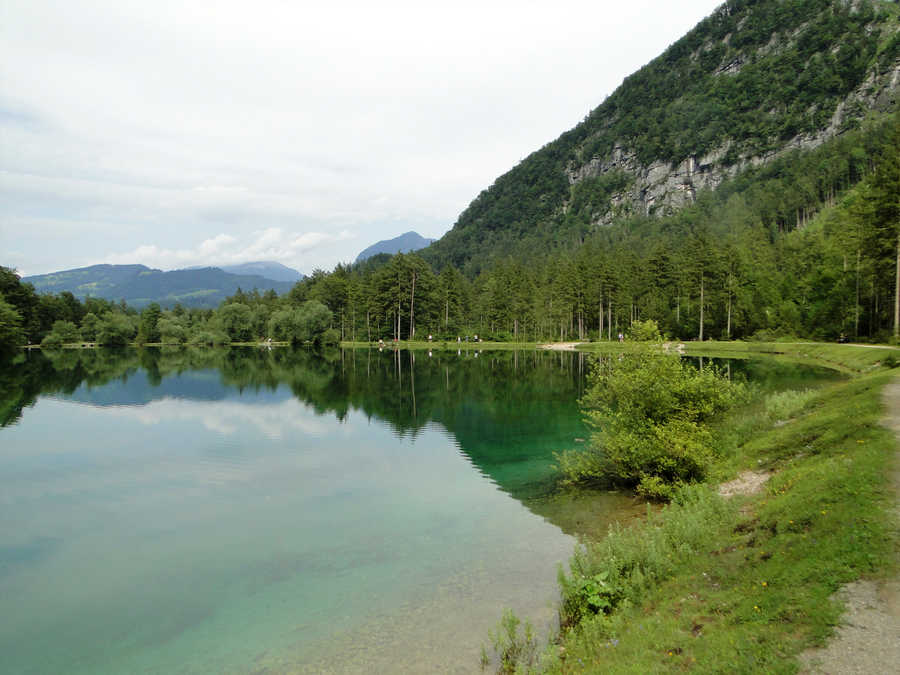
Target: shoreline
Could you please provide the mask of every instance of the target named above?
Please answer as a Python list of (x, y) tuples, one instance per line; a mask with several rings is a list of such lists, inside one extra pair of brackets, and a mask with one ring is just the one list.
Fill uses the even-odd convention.
[[(717, 356), (770, 355), (820, 364), (850, 375), (849, 379), (817, 389), (782, 419), (767, 418), (759, 402), (726, 415), (716, 433), (726, 449), (709, 478), (688, 501), (671, 504), (632, 527), (612, 530), (603, 542), (581, 548), (579, 569), (591, 569), (590, 558), (624, 560), (620, 573), (631, 579), (626, 562), (662, 531), (679, 532), (655, 554), (664, 556), (648, 568), (636, 563), (646, 579), (645, 591), (614, 609), (568, 628), (536, 658), (539, 672), (663, 672), (699, 669), (705, 672), (745, 671), (789, 671), (837, 657), (866, 664), (889, 663), (891, 647), (882, 645), (870, 658), (866, 651), (878, 635), (896, 634), (898, 603), (896, 595), (878, 607), (863, 631), (834, 630), (846, 620), (856, 621), (863, 588), (898, 588), (898, 494), (900, 455), (897, 431), (886, 428), (890, 417), (900, 420), (900, 370), (883, 364), (887, 346), (834, 345), (821, 343), (768, 343), (741, 350), (746, 345), (718, 344)], [(690, 356), (706, 352), (698, 343), (687, 343)], [(890, 386), (897, 390), (890, 410), (886, 406)], [(617, 579), (606, 580), (615, 589)]]

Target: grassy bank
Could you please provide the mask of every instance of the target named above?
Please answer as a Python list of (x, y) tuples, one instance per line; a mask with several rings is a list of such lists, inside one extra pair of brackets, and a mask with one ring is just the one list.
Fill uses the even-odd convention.
[[(889, 510), (894, 498), (887, 476), (897, 448), (892, 434), (878, 424), (883, 414), (881, 390), (898, 371), (881, 368), (814, 392), (778, 394), (730, 416), (718, 429), (727, 458), (713, 473), (721, 480), (748, 469), (770, 476), (760, 492), (723, 499), (712, 485), (689, 487), (675, 501), (639, 525), (611, 532), (605, 539), (579, 549), (561, 580), (563, 630), (559, 642), (533, 658), (533, 667), (546, 673), (641, 673), (679, 671), (708, 672), (797, 672), (799, 652), (825, 642), (843, 610), (832, 595), (841, 585), (861, 577), (892, 573), (898, 534)], [(870, 370), (876, 349), (826, 344), (821, 351), (797, 346), (840, 363), (845, 369)]]
[(826, 365), (848, 373), (865, 373), (886, 363), (900, 363), (900, 348), (885, 345), (844, 344), (809, 342), (771, 342), (765, 343), (734, 341), (726, 342), (708, 341), (683, 343), (685, 353), (693, 355), (733, 357), (747, 356), (763, 354), (787, 356), (793, 359)]
[[(893, 359), (900, 364), (900, 348), (887, 345), (844, 344), (811, 342), (768, 342), (716, 341), (688, 342), (670, 344), (670, 349), (680, 346), (684, 353), (689, 355), (731, 358), (747, 358), (760, 355), (775, 355), (787, 357), (793, 360), (828, 366), (846, 373), (857, 374), (876, 368)], [(621, 343), (612, 342), (579, 343), (578, 351), (613, 353), (625, 351), (629, 348), (629, 342)]]

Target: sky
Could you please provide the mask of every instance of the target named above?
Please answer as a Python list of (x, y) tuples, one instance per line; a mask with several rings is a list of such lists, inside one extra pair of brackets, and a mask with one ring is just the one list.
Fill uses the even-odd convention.
[(414, 230), (427, 237), (441, 237), (478, 193), (535, 150), (578, 123), (623, 81), (714, 10), (718, 0), (601, 2), (457, 1), (452, 3), (406, 2), (193, 1), (143, 0), (1, 0), (0, 5), (0, 264), (31, 275), (101, 263), (139, 263), (162, 269), (273, 259), (305, 273), (351, 261), (370, 244)]

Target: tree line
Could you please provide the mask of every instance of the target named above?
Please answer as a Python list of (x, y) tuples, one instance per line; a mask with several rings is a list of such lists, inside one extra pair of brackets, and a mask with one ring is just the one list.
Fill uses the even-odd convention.
[(57, 294), (38, 294), (31, 284), (23, 283), (15, 270), (0, 266), (0, 355), (10, 356), (21, 345), (38, 344), (49, 349), (71, 343), (91, 343), (113, 347), (131, 344), (210, 345), (246, 342), (267, 339), (296, 343), (336, 343), (340, 337), (332, 327), (332, 315), (328, 308), (316, 301), (295, 302), (293, 297), (286, 295), (280, 297), (273, 291), (244, 293), (241, 289), (215, 309), (185, 308), (178, 304), (166, 310), (157, 303), (151, 303), (141, 311), (121, 302), (91, 297), (80, 300), (68, 291)]
[(128, 343), (215, 344), (268, 339), (293, 342), (320, 342), (475, 338), (516, 342), (613, 339), (637, 320), (654, 319), (664, 334), (676, 339), (773, 338), (787, 334), (815, 338), (890, 339), (900, 323), (900, 202), (900, 115), (842, 135), (812, 151), (791, 153), (769, 164), (746, 171), (671, 217), (625, 216), (609, 227), (595, 227), (575, 245), (553, 249), (537, 246), (517, 256), (494, 254), (479, 273), (466, 275), (457, 267), (427, 259), (428, 252), (377, 256), (355, 265), (338, 264), (331, 272), (316, 270), (285, 294), (237, 291), (216, 309), (162, 308), (154, 302), (140, 312), (124, 304), (96, 298), (77, 299), (70, 293), (38, 294), (9, 268), (0, 268), (0, 343), (5, 351), (27, 342), (52, 346), (79, 340), (114, 346)]

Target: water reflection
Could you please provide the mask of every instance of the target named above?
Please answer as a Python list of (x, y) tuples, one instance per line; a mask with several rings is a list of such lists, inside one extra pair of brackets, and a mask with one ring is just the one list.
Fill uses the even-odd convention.
[[(97, 406), (116, 407), (118, 416), (128, 416), (144, 425), (191, 421), (225, 435), (253, 427), (270, 440), (296, 434), (326, 433), (329, 424), (315, 416), (328, 415), (342, 422), (352, 410), (387, 424), (398, 438), (415, 438), (431, 423), (449, 431), (471, 464), (505, 491), (570, 534), (580, 534), (576, 520), (553, 500), (556, 473), (551, 452), (577, 447), (590, 436), (577, 407), (593, 358), (581, 353), (533, 351), (480, 351), (471, 347), (448, 351), (362, 350), (219, 349), (70, 350), (29, 354), (2, 374), (3, 395), (0, 401), (0, 423), (14, 425), (41, 394)], [(815, 367), (759, 358), (747, 360), (713, 360), (732, 377), (746, 379), (769, 388), (801, 388), (838, 374)], [(312, 414), (299, 414), (287, 404), (292, 398), (301, 401)]]
[[(566, 448), (585, 435), (576, 404), (583, 390), (585, 366), (583, 355), (536, 352), (496, 352), (478, 355), (474, 349), (456, 352), (424, 352), (355, 350), (315, 353), (302, 350), (146, 350), (139, 351), (73, 351), (34, 353), (5, 373), (2, 425), (14, 424), (39, 395), (51, 395), (99, 406), (143, 406), (163, 400), (236, 401), (249, 390), (269, 405), (293, 396), (320, 414), (330, 414), (342, 421), (352, 408), (388, 424), (398, 437), (413, 436), (431, 422), (450, 430), (473, 463), (509, 491), (516, 489), (514, 478), (495, 469), (513, 459), (530, 460), (534, 446), (546, 449), (548, 441)], [(275, 435), (281, 422), (276, 413), (215, 407), (216, 412), (203, 413), (203, 423), (225, 429), (246, 423), (266, 426)], [(172, 404), (151, 406), (140, 414), (144, 422), (165, 415), (187, 415)], [(529, 447), (510, 448), (518, 440)], [(114, 389), (101, 386), (116, 381)]]
[[(624, 496), (585, 499), (555, 492), (552, 451), (577, 446), (587, 435), (578, 409), (589, 361), (583, 354), (540, 352), (337, 350), (317, 354), (303, 350), (151, 350), (34, 352), (0, 373), (0, 441), (0, 594), (18, 611), (0, 616), (0, 651), (10, 672), (199, 672), (292, 672), (297, 671), (394, 672), (396, 663), (424, 673), (450, 663), (477, 668), (477, 647), (505, 605), (551, 620), (555, 565), (569, 555), (572, 534), (630, 512), (636, 503)], [(734, 364), (734, 376), (769, 378), (770, 365)], [(790, 367), (778, 376), (795, 384), (822, 374)]]
[[(32, 354), (3, 375), (17, 390), (4, 389), (5, 429), (1, 431), (0, 594), (18, 611), (0, 616), (0, 647), (6, 672), (321, 672), (321, 666), (344, 672), (429, 672), (451, 662), (463, 672), (477, 670), (478, 645), (505, 605), (545, 625), (553, 618), (554, 566), (569, 554), (573, 542), (476, 472), (440, 419), (464, 418), (450, 399), (469, 387), (472, 393), (463, 397), (466, 410), (493, 403), (484, 397), (492, 368), (502, 373), (507, 360), (471, 359), (471, 373), (433, 355), (341, 353), (149, 350), (142, 352)], [(501, 409), (474, 418), (499, 424)], [(557, 377), (561, 387), (573, 386), (564, 369)]]
[[(15, 424), (40, 395), (51, 395), (95, 406), (144, 407), (129, 413), (144, 424), (191, 417), (209, 429), (229, 433), (245, 425), (255, 426), (270, 438), (292, 432), (314, 433), (316, 424), (284, 414), (277, 405), (292, 397), (306, 404), (311, 410), (343, 420), (352, 409), (388, 424), (399, 438), (414, 437), (431, 422), (453, 433), (462, 451), (478, 469), (511, 494), (523, 500), (546, 493), (553, 472), (547, 449), (560, 450), (575, 447), (589, 436), (576, 403), (583, 392), (590, 358), (582, 353), (527, 351), (481, 352), (475, 348), (452, 351), (355, 350), (220, 349), (68, 350), (27, 355), (1, 373), (0, 425)], [(829, 377), (840, 377), (823, 369), (765, 359), (712, 361), (733, 377), (747, 379), (769, 388), (800, 388)], [(180, 400), (213, 402), (217, 405), (185, 407), (175, 404)], [(253, 392), (252, 402), (243, 394)]]

